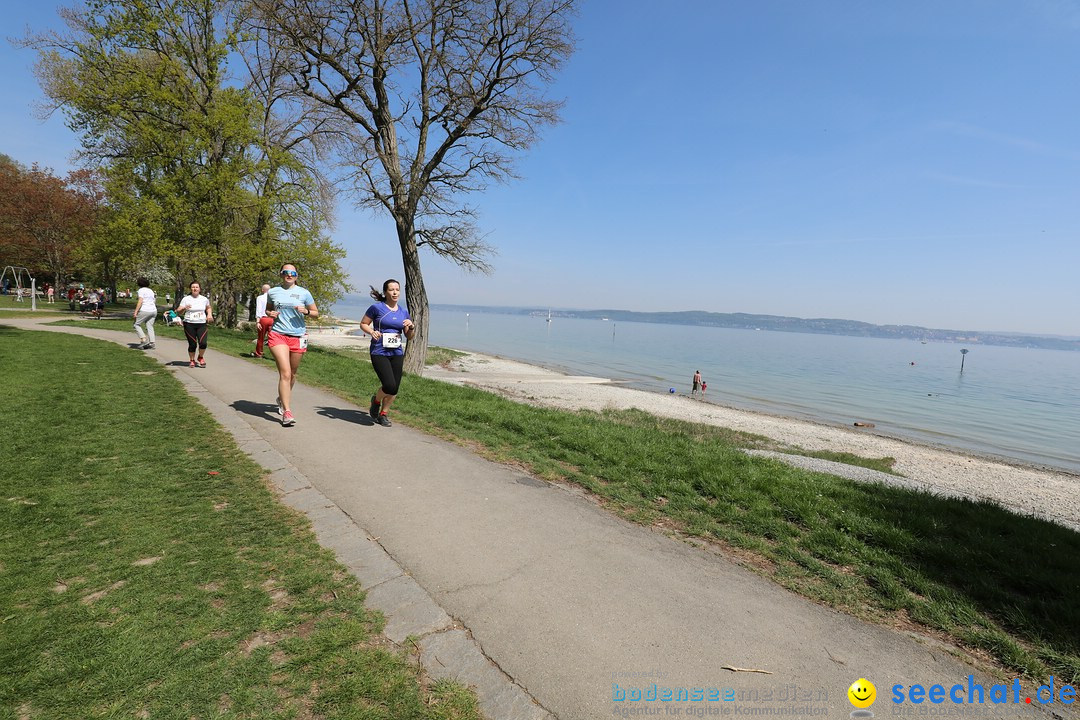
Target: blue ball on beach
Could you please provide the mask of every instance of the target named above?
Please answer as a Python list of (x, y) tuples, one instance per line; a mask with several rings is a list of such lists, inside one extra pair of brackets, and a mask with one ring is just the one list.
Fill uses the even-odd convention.
[(676, 391), (677, 390), (673, 387), (671, 388), (669, 388), (669, 393), (674, 394)]

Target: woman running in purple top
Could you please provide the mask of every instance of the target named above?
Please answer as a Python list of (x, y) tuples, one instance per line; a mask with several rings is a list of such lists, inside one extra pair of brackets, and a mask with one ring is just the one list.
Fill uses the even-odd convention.
[(399, 307), (400, 285), (397, 280), (389, 279), (383, 283), (381, 293), (372, 286), (370, 295), (377, 301), (366, 310), (360, 326), (372, 339), (370, 348), (371, 362), (380, 382), (381, 386), (372, 397), (369, 412), (373, 420), (386, 428), (392, 425), (386, 413), (398, 393), (402, 376), (404, 350), (402, 336), (411, 341), (415, 332), (415, 327), (407, 310)]

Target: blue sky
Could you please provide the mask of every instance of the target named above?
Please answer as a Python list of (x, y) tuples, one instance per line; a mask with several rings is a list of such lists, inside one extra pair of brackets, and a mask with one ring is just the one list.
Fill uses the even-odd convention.
[[(576, 25), (579, 48), (550, 93), (567, 101), (562, 120), (517, 166), (522, 179), (473, 197), (489, 242), (498, 249), (492, 276), (470, 275), (427, 253), (421, 258), (431, 302), (442, 303), (763, 313), (971, 329), (1080, 335), (1080, 0), (671, 0), (585, 0)], [(58, 116), (44, 123), (34, 118), (32, 103), (42, 97), (32, 73), (33, 53), (6, 45), (0, 49), (0, 150), (27, 164), (36, 161), (66, 172), (77, 141)], [(333, 237), (348, 250), (346, 265), (356, 286), (403, 274), (392, 226), (386, 218), (355, 211), (343, 197)], [(55, 4), (3, 1), (5, 36), (59, 25)]]

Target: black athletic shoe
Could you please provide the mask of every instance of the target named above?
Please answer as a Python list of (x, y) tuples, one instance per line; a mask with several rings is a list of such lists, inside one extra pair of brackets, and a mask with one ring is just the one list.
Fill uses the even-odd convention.
[(369, 408), (369, 414), (373, 420), (378, 420), (380, 413), (381, 407), (381, 403), (378, 402), (376, 398), (378, 396), (373, 395), (371, 399), (371, 404)]
[(392, 423), (386, 413), (381, 413), (378, 418), (378, 423), (385, 427), (391, 427)]

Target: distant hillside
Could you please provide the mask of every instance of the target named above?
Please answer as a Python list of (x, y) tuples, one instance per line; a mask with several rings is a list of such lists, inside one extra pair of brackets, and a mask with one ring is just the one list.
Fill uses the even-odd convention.
[[(595, 310), (552, 310), (551, 317), (592, 319), (607, 319), (616, 321), (763, 330), (902, 339), (1062, 350), (1080, 351), (1080, 339), (1009, 333), (935, 329), (909, 325), (877, 325), (860, 321), (837, 319), (810, 319), (781, 316), (740, 313), (720, 313), (701, 311), (663, 312), (639, 312), (609, 309)], [(549, 309), (542, 308), (501, 307), (434, 304), (433, 309), (467, 312), (482, 312), (518, 315), (547, 316)]]

